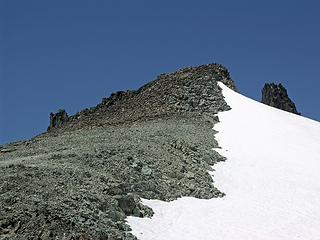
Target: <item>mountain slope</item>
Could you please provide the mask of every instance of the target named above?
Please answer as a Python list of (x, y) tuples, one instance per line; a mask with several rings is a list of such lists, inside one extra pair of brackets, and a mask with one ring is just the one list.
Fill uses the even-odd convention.
[(226, 101), (232, 110), (219, 113), (220, 122), (213, 128), (218, 131), (216, 138), (222, 149), (215, 149), (229, 160), (214, 166), (213, 179), (217, 188), (226, 193), (225, 197), (216, 199), (204, 200), (192, 198), (183, 198), (170, 202), (163, 202), (156, 200), (144, 200), (143, 202), (154, 210), (155, 214), (152, 218), (137, 219), (129, 216), (128, 221), (135, 235), (142, 240), (162, 239), (189, 240), (201, 239), (230, 240), (268, 240), (299, 239), (318, 240), (320, 235), (320, 123), (306, 118), (282, 111), (251, 100), (231, 90), (220, 83)]
[(135, 91), (119, 92), (111, 95), (95, 107), (80, 112), (70, 117), (62, 109), (57, 115), (51, 114), (51, 121), (49, 131), (26, 141), (0, 146), (0, 239), (41, 239), (45, 240), (52, 239), (77, 240), (92, 239), (105, 240), (136, 239), (129, 231), (129, 227), (125, 221), (127, 215), (142, 217), (151, 216), (153, 211), (140, 203), (140, 198), (157, 199), (168, 201), (187, 196), (206, 199), (223, 197), (224, 193), (215, 187), (208, 171), (215, 163), (226, 160), (218, 152), (212, 151), (212, 147), (219, 147), (211, 127), (218, 122), (216, 113), (230, 109), (223, 97), (222, 90), (218, 85), (219, 80), (234, 89), (235, 87), (227, 69), (217, 63), (178, 70), (174, 73), (162, 74), (155, 80)]

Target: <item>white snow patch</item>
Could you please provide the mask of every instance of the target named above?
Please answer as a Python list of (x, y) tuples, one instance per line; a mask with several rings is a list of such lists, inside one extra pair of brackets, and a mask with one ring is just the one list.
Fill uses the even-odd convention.
[(142, 218), (128, 217), (128, 222), (133, 230), (133, 234), (142, 240), (268, 240), (294, 240), (299, 239), (320, 240), (320, 123), (312, 120), (267, 106), (252, 100), (233, 91), (219, 82), (226, 100), (233, 110), (219, 113), (220, 122), (214, 126), (219, 132), (216, 136), (221, 148), (218, 152), (227, 157), (227, 161), (216, 165), (213, 178), (216, 187), (226, 193), (225, 198), (205, 200), (186, 197), (170, 202), (164, 202), (157, 200), (143, 200), (143, 203), (151, 207), (155, 213), (152, 218)]

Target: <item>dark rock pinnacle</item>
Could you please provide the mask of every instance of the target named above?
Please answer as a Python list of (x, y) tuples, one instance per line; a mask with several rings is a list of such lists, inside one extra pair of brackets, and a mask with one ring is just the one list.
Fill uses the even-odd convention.
[(69, 117), (67, 113), (64, 109), (59, 109), (57, 113), (50, 113), (50, 124), (48, 128), (48, 130), (59, 127), (66, 123), (69, 119)]
[(272, 83), (270, 84), (265, 84), (262, 90), (262, 98), (261, 102), (265, 104), (285, 111), (300, 115), (298, 112), (294, 103), (289, 97), (287, 91), (283, 86), (281, 83), (277, 85), (277, 84)]

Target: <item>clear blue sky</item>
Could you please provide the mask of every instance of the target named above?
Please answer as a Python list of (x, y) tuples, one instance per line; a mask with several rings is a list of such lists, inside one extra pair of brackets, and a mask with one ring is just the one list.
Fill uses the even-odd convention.
[(265, 82), (282, 82), (302, 114), (320, 121), (320, 79), (319, 75), (320, 63), (320, 1), (271, 0), (267, 1), (225, 1), (221, 0), (167, 1), (138, 1), (92, 1), (86, 0), (50, 1), (0, 0), (0, 143), (29, 138), (46, 130), (49, 120), (49, 113), (63, 107), (70, 115), (84, 108), (96, 105), (104, 97), (117, 90), (134, 89), (153, 79), (160, 73), (173, 71), (182, 67), (218, 62), (228, 67), (240, 92), (260, 101), (261, 89)]

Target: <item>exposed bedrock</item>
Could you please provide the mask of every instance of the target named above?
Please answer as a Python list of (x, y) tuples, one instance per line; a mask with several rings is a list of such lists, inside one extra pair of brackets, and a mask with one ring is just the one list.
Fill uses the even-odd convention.
[[(193, 112), (216, 114), (220, 111), (229, 109), (224, 100), (217, 82), (220, 81), (232, 89), (236, 89), (233, 81), (230, 77), (228, 70), (220, 64), (209, 64), (196, 67), (190, 67), (182, 69), (172, 73), (165, 74), (161, 74), (154, 80), (148, 83), (137, 90), (121, 91), (112, 94), (107, 98), (103, 98), (102, 102), (96, 106), (88, 109), (85, 109), (68, 118), (67, 123), (59, 121), (50, 124), (49, 130), (56, 130), (61, 127), (65, 130), (78, 129), (87, 126), (91, 127), (95, 126), (116, 125), (128, 122), (151, 119), (166, 115), (181, 114)], [(61, 118), (55, 115), (51, 118)]]
[(295, 104), (289, 97), (287, 91), (283, 86), (282, 84), (266, 83), (268, 84), (265, 84), (262, 90), (262, 98), (261, 102), (265, 104), (282, 110), (300, 115), (300, 114), (297, 110)]

